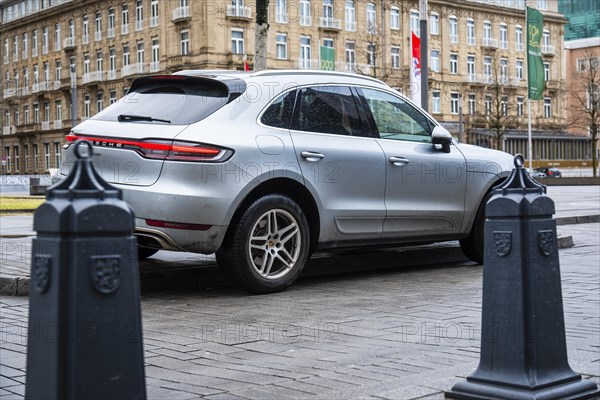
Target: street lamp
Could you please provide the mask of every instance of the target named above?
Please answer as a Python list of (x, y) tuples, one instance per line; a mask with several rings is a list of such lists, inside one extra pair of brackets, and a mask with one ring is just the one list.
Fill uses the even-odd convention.
[(420, 0), (420, 43), (421, 65), (421, 106), (423, 110), (428, 111), (428, 48), (427, 13), (427, 0)]

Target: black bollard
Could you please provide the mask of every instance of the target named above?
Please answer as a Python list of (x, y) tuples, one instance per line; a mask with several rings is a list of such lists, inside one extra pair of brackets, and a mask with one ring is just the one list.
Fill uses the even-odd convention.
[(46, 200), (34, 214), (34, 229), (39, 234), (33, 241), (33, 248), (30, 287), (30, 299), (25, 398), (32, 399), (146, 399), (141, 321), (140, 296), (136, 240), (133, 236), (134, 218), (131, 208), (122, 199), (121, 191), (107, 184), (95, 171), (90, 158), (93, 148), (89, 142), (79, 141), (74, 144), (76, 164), (67, 178), (49, 189)]
[(485, 241), (480, 362), (476, 371), (463, 382), (457, 383), (445, 396), (458, 399), (544, 399), (590, 399), (600, 396), (596, 383), (584, 380), (569, 367), (567, 356), (560, 273), (556, 232), (556, 223), (552, 217), (555, 212), (554, 202), (546, 195), (546, 187), (532, 180), (523, 167), (523, 158), (520, 154), (515, 157), (515, 169), (505, 183), (494, 190), (494, 194), (486, 206)]

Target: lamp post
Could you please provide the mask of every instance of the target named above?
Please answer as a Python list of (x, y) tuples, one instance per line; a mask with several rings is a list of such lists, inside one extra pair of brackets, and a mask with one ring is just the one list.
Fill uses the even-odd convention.
[(428, 48), (427, 13), (427, 0), (420, 0), (420, 43), (421, 65), (421, 106), (423, 110), (428, 111)]
[(71, 90), (71, 116), (72, 124), (71, 128), (74, 128), (77, 123), (77, 90), (76, 71), (75, 64), (70, 66)]

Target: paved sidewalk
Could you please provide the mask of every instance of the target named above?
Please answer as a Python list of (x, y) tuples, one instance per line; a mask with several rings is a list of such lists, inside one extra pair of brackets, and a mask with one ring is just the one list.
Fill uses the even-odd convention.
[[(442, 392), (472, 372), (477, 365), (479, 356), (482, 268), (471, 264), (455, 264), (433, 267), (407, 268), (398, 267), (374, 271), (380, 260), (376, 258), (362, 271), (301, 279), (286, 292), (262, 296), (251, 296), (225, 285), (212, 286), (194, 291), (145, 291), (142, 301), (148, 396), (152, 399), (427, 399), (443, 399)], [(563, 292), (569, 360), (573, 369), (596, 382), (600, 382), (599, 342), (600, 338), (600, 223), (567, 226), (577, 246), (560, 251)], [(25, 354), (27, 327), (27, 298), (0, 297), (0, 397), (7, 399), (21, 398), (24, 390)]]

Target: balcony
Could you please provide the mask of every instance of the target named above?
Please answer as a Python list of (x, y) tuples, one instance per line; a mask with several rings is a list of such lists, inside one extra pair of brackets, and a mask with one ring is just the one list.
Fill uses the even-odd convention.
[(476, 38), (474, 37), (468, 37), (467, 40), (467, 44), (471, 46), (475, 46), (476, 44)]
[(551, 45), (542, 45), (541, 48), (542, 55), (553, 56), (556, 54), (555, 50), (555, 46)]
[(62, 120), (54, 120), (53, 123), (53, 128), (56, 129), (62, 129), (63, 125)]
[(95, 34), (95, 41), (101, 41), (102, 39), (102, 31), (96, 31)]
[(46, 82), (42, 82), (34, 83), (32, 86), (32, 93), (36, 93), (40, 92), (49, 91), (59, 90), (60, 88), (60, 81), (44, 81)]
[(135, 30), (138, 31), (142, 31), (143, 29), (143, 20), (140, 20), (135, 22)]
[(22, 53), (22, 58), (23, 60), (27, 59), (28, 53), (27, 55), (27, 50), (23, 50)]
[(83, 35), (82, 38), (82, 43), (84, 44), (88, 44), (89, 42), (89, 35)]
[(552, 90), (559, 90), (564, 89), (564, 84), (561, 84), (561, 82), (557, 80), (549, 80), (545, 82), (547, 89)]
[(121, 77), (129, 76), (132, 75), (137, 74), (141, 74), (145, 72), (147, 72), (144, 63), (137, 63), (135, 64), (131, 64), (126, 66), (121, 69)]
[(340, 30), (341, 28), (341, 20), (337, 18), (321, 17), (319, 19), (319, 28), (329, 30)]
[(346, 21), (346, 31), (355, 32), (356, 30), (356, 21)]
[(312, 18), (311, 16), (301, 15), (300, 18), (300, 25), (304, 26), (308, 26), (312, 25)]
[(500, 48), (503, 49), (508, 49), (508, 41), (500, 41)]
[(16, 133), (16, 127), (14, 126), (4, 126), (2, 131), (3, 135), (8, 135)]
[(63, 47), (65, 51), (74, 49), (76, 46), (74, 37), (68, 37), (64, 39), (63, 43)]
[(110, 80), (114, 80), (118, 79), (118, 75), (116, 70), (111, 70), (107, 71), (107, 79)]
[(5, 99), (16, 96), (18, 93), (18, 89), (16, 88), (11, 88), (9, 89), (4, 89), (3, 92), (3, 98)]
[(23, 86), (20, 91), (21, 96), (27, 96), (31, 94), (31, 90), (28, 85), (24, 86)]
[(191, 15), (190, 14), (190, 10), (189, 6), (185, 6), (187, 7), (181, 7), (175, 8), (172, 12), (172, 22), (176, 23), (178, 22), (182, 22), (190, 19)]
[(450, 43), (455, 44), (459, 43), (459, 36), (455, 34), (451, 34), (450, 37)]
[(113, 27), (107, 29), (107, 38), (114, 38), (116, 35), (116, 29)]
[(150, 63), (150, 72), (158, 72), (160, 69), (160, 63), (159, 61), (155, 61)]
[(59, 41), (55, 41), (54, 46), (55, 51), (60, 51), (61, 49), (61, 44), (60, 39)]
[(33, 47), (32, 50), (32, 57), (37, 57), (38, 55), (38, 51), (37, 47)]
[(515, 49), (518, 51), (522, 51), (524, 50), (524, 46), (522, 42), (515, 42)]
[(251, 12), (251, 8), (247, 6), (232, 5), (228, 5), (226, 9), (226, 16), (231, 18), (242, 19), (250, 19), (252, 14)]
[(3, 59), (4, 60), (4, 64), (8, 64), (10, 63), (10, 59), (8, 55), (5, 55)]
[(125, 24), (121, 25), (121, 34), (124, 35), (125, 35), (129, 33), (129, 26), (128, 24)]
[(42, 121), (41, 124), (41, 130), (44, 131), (50, 130), (50, 121)]
[(319, 61), (318, 60), (308, 59), (299, 59), (297, 62), (297, 68), (299, 69), (312, 70), (318, 70), (319, 65)]
[(49, 50), (48, 45), (44, 45), (43, 47), (42, 45), (42, 54), (48, 54)]
[(83, 84), (88, 84), (93, 82), (102, 81), (103, 79), (103, 75), (104, 75), (103, 71), (96, 71), (94, 72), (88, 73), (83, 75)]
[(498, 41), (497, 39), (487, 38), (482, 38), (481, 46), (486, 48), (493, 49), (497, 49), (498, 47)]

